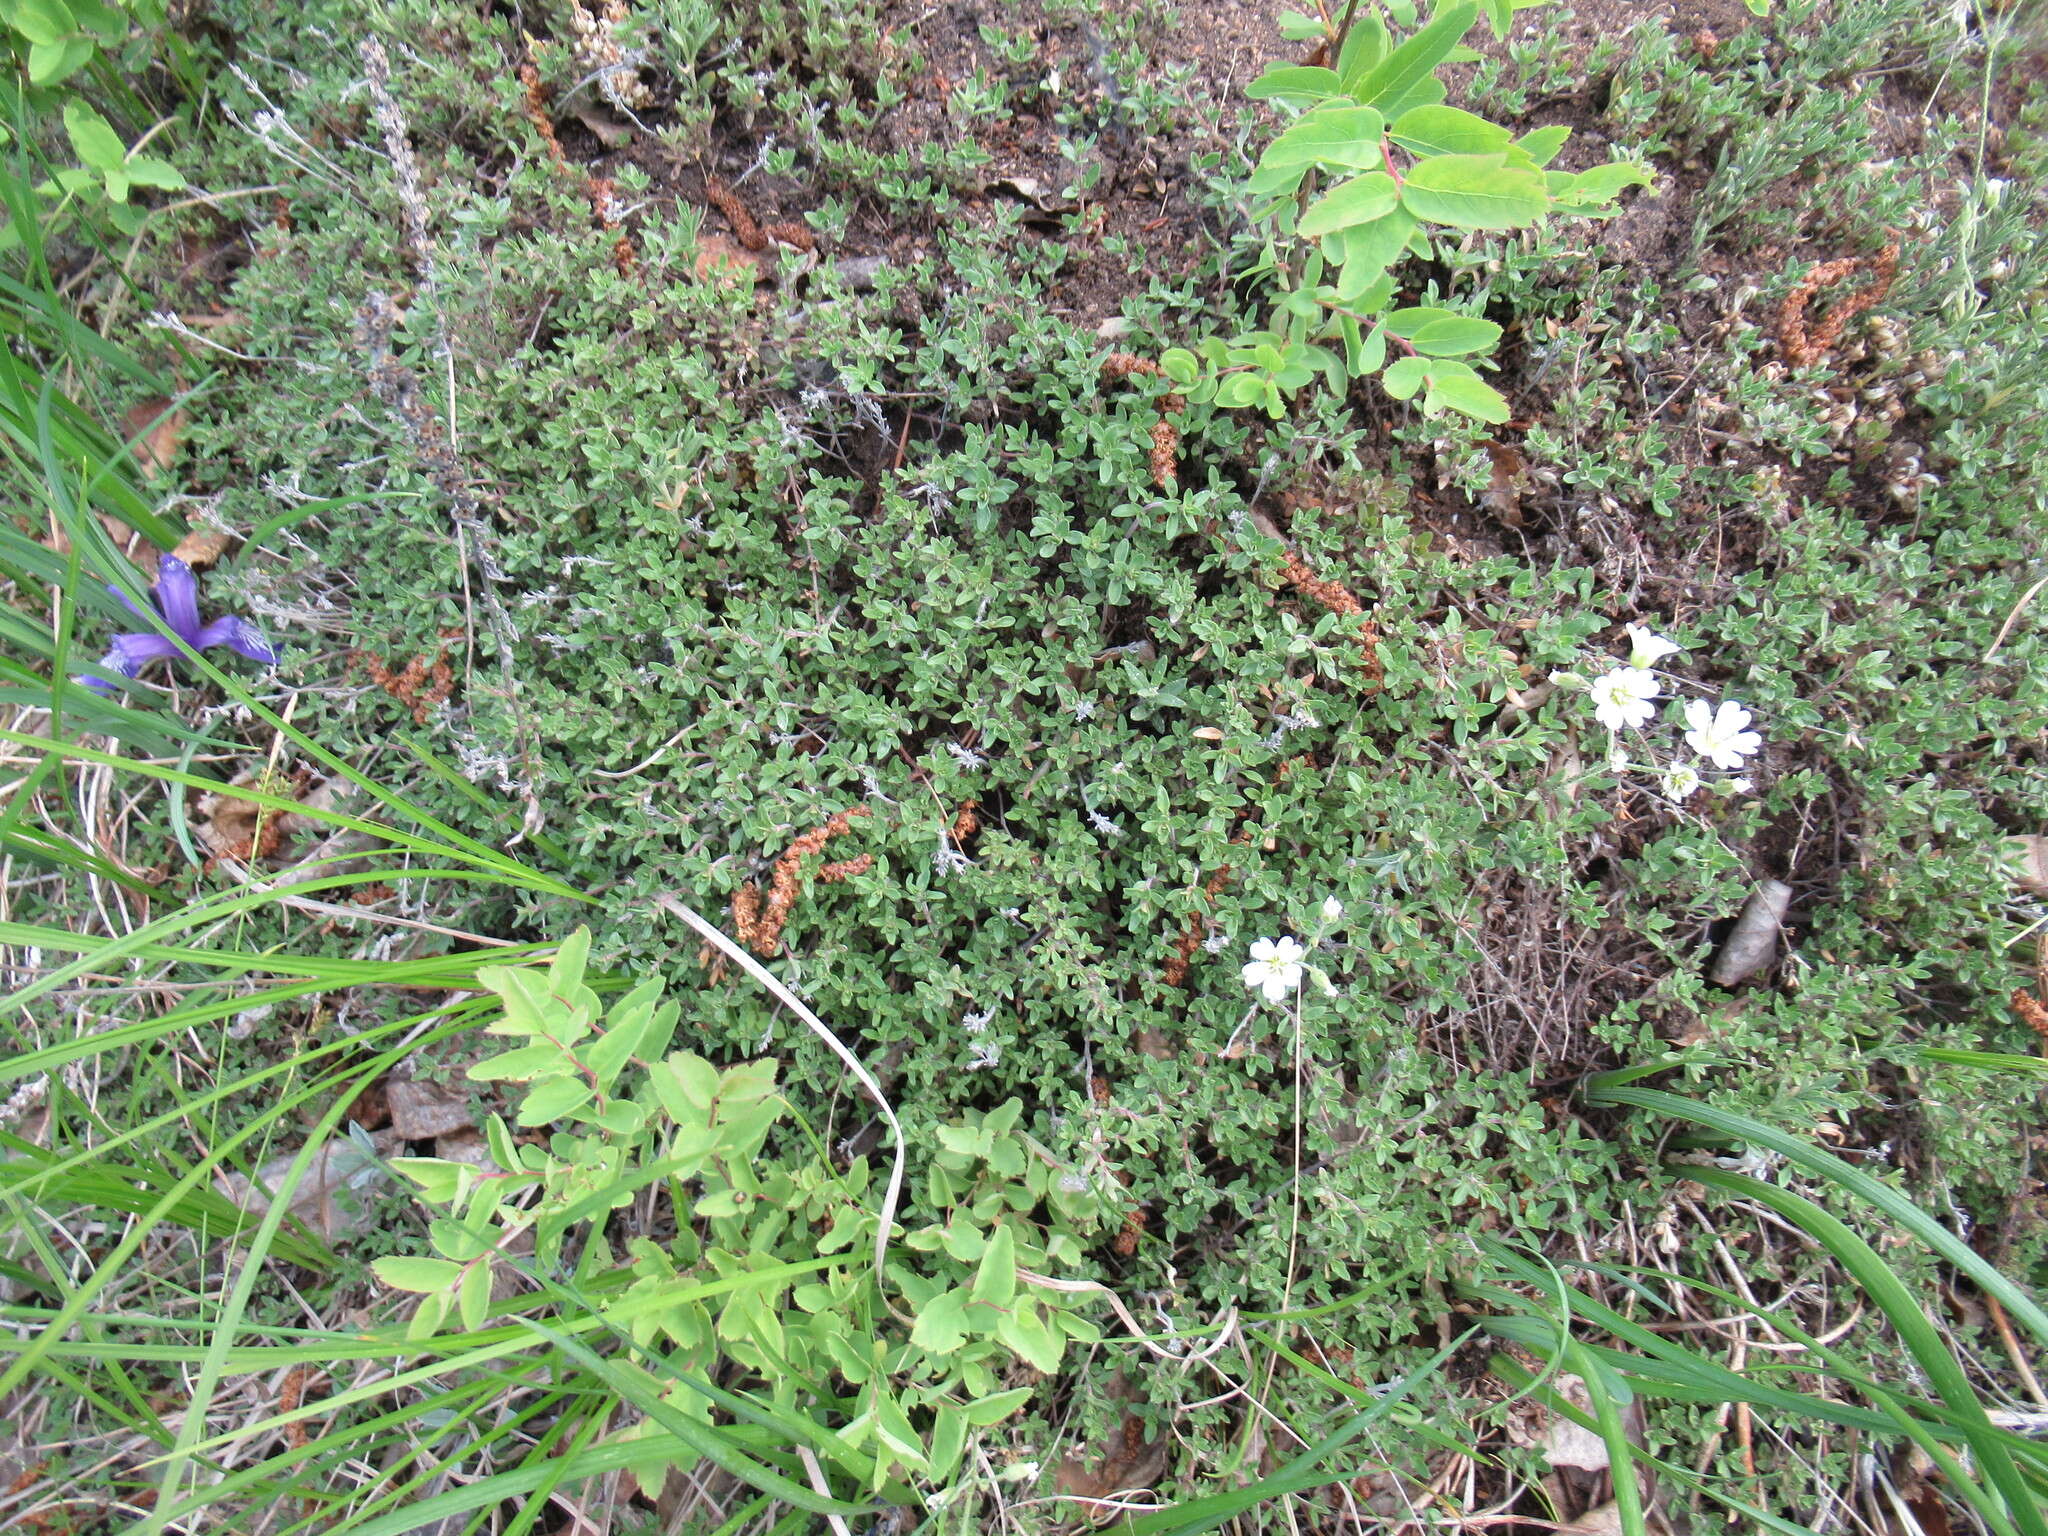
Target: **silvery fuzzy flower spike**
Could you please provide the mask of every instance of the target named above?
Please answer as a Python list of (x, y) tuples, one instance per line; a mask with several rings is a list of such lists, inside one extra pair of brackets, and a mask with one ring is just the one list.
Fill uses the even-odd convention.
[[(189, 565), (168, 552), (160, 557), (158, 581), (150, 588), (153, 603), (168, 629), (196, 652), (224, 644), (242, 656), (273, 666), (278, 656), (260, 631), (238, 615), (222, 615), (203, 625), (200, 620), (197, 579)], [(153, 660), (176, 658), (183, 653), (169, 637), (152, 631), (114, 635), (111, 649), (96, 669), (75, 679), (95, 692), (111, 696), (117, 688), (110, 674), (132, 679)], [(149, 618), (118, 585), (109, 584), (109, 590), (138, 617)]]

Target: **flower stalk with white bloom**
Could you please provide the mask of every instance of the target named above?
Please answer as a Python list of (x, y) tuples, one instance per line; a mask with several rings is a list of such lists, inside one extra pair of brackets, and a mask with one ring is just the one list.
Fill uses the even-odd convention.
[(1762, 739), (1759, 733), (1748, 729), (1753, 717), (1747, 709), (1730, 700), (1722, 700), (1716, 707), (1696, 698), (1686, 704), (1684, 714), (1687, 727), (1684, 740), (1704, 759), (1723, 770), (1737, 770), (1762, 747)]
[(1257, 939), (1250, 947), (1250, 961), (1241, 968), (1242, 980), (1249, 989), (1261, 992), (1268, 1003), (1279, 1004), (1299, 988), (1304, 968), (1302, 963), (1307, 951), (1299, 941), (1284, 935), (1278, 939)]
[(1645, 627), (1631, 624), (1625, 627), (1631, 646), (1629, 665), (1631, 669), (1644, 670), (1652, 669), (1662, 658), (1680, 653), (1683, 647)]
[(1641, 727), (1655, 715), (1654, 701), (1661, 695), (1661, 687), (1655, 676), (1647, 670), (1634, 667), (1618, 667), (1594, 680), (1590, 690), (1596, 717), (1611, 732)]

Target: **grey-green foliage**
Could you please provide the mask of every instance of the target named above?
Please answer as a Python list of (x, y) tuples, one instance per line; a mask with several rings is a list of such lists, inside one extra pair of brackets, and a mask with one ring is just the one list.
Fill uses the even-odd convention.
[[(856, 1397), (835, 1438), (848, 1451), (873, 1449), (870, 1494), (900, 1472), (943, 1486), (956, 1473), (968, 1434), (1021, 1408), (1032, 1392), (1004, 1385), (1018, 1362), (1054, 1374), (1070, 1341), (1097, 1342), (1102, 1334), (1079, 1310), (1082, 1294), (1037, 1283), (1075, 1264), (1109, 1203), (1101, 1185), (1020, 1130), (1020, 1099), (939, 1128), (920, 1181), (926, 1220), (903, 1236), (901, 1254), (878, 1273), (870, 1257), (882, 1211), (866, 1158), (836, 1170), (813, 1141), (773, 1157), (763, 1149), (788, 1107), (769, 1059), (719, 1069), (694, 1052), (669, 1049), (683, 1009), (650, 977), (605, 1008), (585, 977), (591, 934), (578, 928), (546, 968), (480, 967), (477, 978), (503, 1005), (485, 1030), (522, 1043), (469, 1068), (471, 1080), (524, 1084), (513, 1118), (487, 1117), (491, 1165), (423, 1156), (395, 1160), (439, 1215), (427, 1224), (432, 1255), (383, 1257), (373, 1266), (384, 1284), (419, 1294), (408, 1337), (427, 1340), (452, 1317), (472, 1333), (494, 1314), (494, 1286), (509, 1268), (600, 1293), (595, 1314), (659, 1368), (635, 1367), (673, 1412), (709, 1423), (715, 1403), (692, 1379), (753, 1388), (774, 1407), (837, 1419), (843, 1410), (835, 1379)], [(636, 1469), (643, 1488), (659, 1490), (666, 1454), (653, 1447)], [(659, 1438), (659, 1419), (642, 1418), (636, 1433)]]
[[(1263, 407), (1277, 419), (1294, 393), (1319, 379), (1341, 397), (1351, 379), (1379, 373), (1385, 393), (1398, 401), (1419, 397), (1426, 417), (1452, 411), (1497, 425), (1510, 417), (1509, 403), (1464, 359), (1489, 354), (1501, 338), (1501, 326), (1478, 315), (1435, 306), (1395, 305), (1395, 266), (1405, 258), (1435, 259), (1438, 243), (1466, 232), (1524, 230), (1555, 214), (1596, 214), (1626, 189), (1653, 181), (1644, 165), (1622, 159), (1575, 174), (1548, 169), (1570, 134), (1563, 126), (1522, 134), (1447, 104), (1441, 67), (1471, 53), (1460, 44), (1481, 13), (1476, 4), (1439, 5), (1421, 26), (1409, 7), (1386, 7), (1406, 36), (1370, 1), (1344, 10), (1342, 25), (1297, 18), (1291, 34), (1321, 39), (1333, 65), (1276, 65), (1253, 84), (1249, 94), (1302, 112), (1265, 150), (1246, 185), (1254, 220), (1268, 232), (1264, 254), (1248, 275), (1269, 277), (1280, 290), (1267, 327), (1164, 352), (1161, 369), (1191, 403)], [(1504, 33), (1519, 5), (1500, 0), (1486, 7), (1496, 29)]]

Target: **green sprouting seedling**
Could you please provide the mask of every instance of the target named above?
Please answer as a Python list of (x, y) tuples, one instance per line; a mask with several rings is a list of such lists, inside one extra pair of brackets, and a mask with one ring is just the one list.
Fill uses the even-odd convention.
[[(1281, 288), (1267, 328), (1164, 352), (1160, 368), (1187, 400), (1232, 408), (1261, 405), (1277, 419), (1291, 395), (1320, 377), (1339, 395), (1350, 379), (1380, 373), (1383, 388), (1396, 400), (1420, 397), (1425, 415), (1454, 411), (1495, 424), (1509, 418), (1508, 404), (1465, 359), (1489, 354), (1503, 333), (1498, 323), (1443, 307), (1394, 305), (1394, 265), (1408, 254), (1430, 260), (1442, 231), (1504, 231), (1530, 227), (1555, 213), (1595, 215), (1629, 186), (1651, 184), (1647, 167), (1621, 160), (1575, 174), (1547, 169), (1569, 134), (1559, 125), (1523, 135), (1446, 104), (1442, 66), (1477, 56), (1460, 45), (1482, 9), (1471, 3), (1442, 5), (1419, 27), (1411, 4), (1352, 5), (1333, 30), (1307, 16), (1289, 16), (1289, 35), (1325, 37), (1334, 66), (1274, 65), (1250, 89), (1251, 95), (1301, 113), (1266, 149), (1248, 182), (1255, 221), (1268, 227), (1264, 253), (1251, 275), (1271, 275)], [(1542, 0), (1487, 0), (1485, 8), (1496, 30), (1504, 31), (1516, 10)]]
[[(788, 1112), (770, 1059), (723, 1068), (670, 1045), (681, 1010), (649, 979), (604, 1010), (584, 976), (590, 933), (579, 928), (547, 968), (484, 967), (477, 974), (505, 1008), (488, 1030), (521, 1043), (469, 1069), (473, 1079), (526, 1085), (511, 1122), (493, 1115), (485, 1126), (493, 1167), (435, 1158), (393, 1160), (439, 1214), (427, 1226), (432, 1255), (382, 1258), (373, 1267), (384, 1284), (420, 1295), (408, 1335), (428, 1339), (453, 1316), (473, 1331), (491, 1314), (494, 1277), (514, 1266), (560, 1279), (661, 1371), (642, 1384), (680, 1413), (704, 1420), (713, 1404), (679, 1377), (750, 1381), (777, 1410), (830, 1415), (841, 1443), (873, 1452), (873, 1489), (896, 1471), (941, 1481), (955, 1471), (968, 1433), (1020, 1408), (1031, 1392), (1004, 1386), (1017, 1361), (1051, 1374), (1071, 1340), (1098, 1341), (1100, 1331), (1075, 1309), (1083, 1297), (1031, 1284), (1031, 1277), (1080, 1261), (1078, 1234), (1099, 1224), (1104, 1206), (1089, 1184), (1020, 1130), (1021, 1100), (938, 1130), (921, 1209), (936, 1217), (903, 1239), (922, 1261), (888, 1263), (886, 1296), (868, 1257), (876, 1227), (866, 1159), (837, 1170), (822, 1156), (780, 1157), (763, 1149)], [(663, 1242), (628, 1232), (620, 1259), (606, 1240), (606, 1226), (651, 1189), (672, 1207), (674, 1235)], [(656, 1488), (668, 1462), (654, 1449), (635, 1474)], [(647, 1418), (627, 1438), (651, 1437), (659, 1426)], [(544, 1141), (518, 1134), (554, 1126)]]

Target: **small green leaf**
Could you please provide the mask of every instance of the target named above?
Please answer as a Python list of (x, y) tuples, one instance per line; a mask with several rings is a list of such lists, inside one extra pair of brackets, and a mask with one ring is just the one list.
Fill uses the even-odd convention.
[(1497, 391), (1468, 371), (1433, 377), (1423, 406), (1425, 414), (1434, 415), (1444, 410), (1451, 410), (1494, 425), (1506, 422), (1511, 414), (1508, 403)]
[(1346, 227), (1325, 244), (1334, 259), (1341, 263), (1341, 274), (1337, 286), (1339, 300), (1348, 306), (1372, 308), (1377, 306), (1362, 302), (1367, 288), (1378, 281), (1402, 255), (1417, 222), (1405, 209), (1397, 208), (1378, 220)]
[(1315, 38), (1321, 38), (1327, 35), (1326, 24), (1319, 18), (1296, 11), (1283, 11), (1279, 16), (1277, 24), (1282, 37), (1290, 41), (1304, 41)]
[(1335, 72), (1327, 68), (1308, 66), (1278, 65), (1269, 68), (1247, 88), (1246, 93), (1252, 100), (1277, 100), (1296, 105), (1313, 105), (1339, 93), (1339, 81)]
[(1183, 386), (1192, 385), (1200, 375), (1201, 363), (1194, 353), (1183, 348), (1170, 348), (1161, 353), (1159, 360), (1161, 371), (1175, 384)]
[(1569, 138), (1572, 130), (1566, 125), (1554, 125), (1530, 131), (1515, 142), (1515, 147), (1527, 155), (1533, 166), (1540, 169), (1548, 165)]
[(1441, 155), (1418, 163), (1410, 172), (1401, 189), (1401, 202), (1416, 218), (1451, 227), (1470, 229), (1511, 229), (1536, 223), (1552, 204), (1541, 173), (1505, 165), (1503, 155)]
[(372, 1269), (382, 1283), (394, 1289), (419, 1293), (443, 1292), (455, 1284), (461, 1273), (461, 1265), (442, 1259), (402, 1256), (381, 1258), (373, 1261)]
[(1338, 60), (1337, 67), (1341, 89), (1349, 94), (1385, 58), (1391, 44), (1391, 37), (1384, 22), (1376, 15), (1367, 14), (1356, 18)]
[(26, 63), (30, 84), (41, 87), (53, 86), (69, 78), (89, 63), (95, 51), (92, 41), (79, 37), (73, 37), (52, 43), (36, 43), (31, 45)]
[(1259, 401), (1264, 397), (1264, 380), (1260, 375), (1249, 371), (1230, 374), (1218, 382), (1216, 405), (1226, 408), (1241, 408)]
[(1000, 1308), (1007, 1308), (1017, 1293), (1017, 1261), (1014, 1235), (1009, 1225), (999, 1225), (990, 1236), (983, 1253), (971, 1291), (972, 1299)]
[(184, 188), (187, 184), (181, 173), (166, 161), (147, 155), (131, 155), (125, 163), (124, 170), (129, 180), (136, 184), (174, 191)]
[(83, 163), (104, 175), (119, 172), (127, 158), (127, 149), (120, 137), (95, 109), (83, 101), (75, 100), (65, 103), (63, 120), (74, 149)]
[(1463, 110), (1439, 105), (1425, 105), (1410, 109), (1392, 124), (1387, 133), (1397, 145), (1420, 157), (1448, 154), (1491, 154), (1505, 150), (1513, 140), (1510, 131)]
[(1401, 205), (1400, 185), (1385, 171), (1371, 171), (1343, 183), (1308, 208), (1298, 226), (1298, 233), (1306, 238), (1318, 237), (1338, 230), (1382, 219)]
[(592, 1086), (582, 1078), (564, 1076), (543, 1081), (531, 1089), (522, 1103), (514, 1121), (523, 1128), (547, 1124), (562, 1118), (583, 1107), (593, 1096)]
[(960, 1349), (968, 1337), (967, 1313), (968, 1295), (963, 1289), (955, 1288), (930, 1299), (917, 1309), (911, 1339), (914, 1344), (936, 1355), (949, 1355)]
[(943, 1402), (935, 1407), (928, 1460), (932, 1479), (942, 1485), (957, 1468), (963, 1456), (968, 1423), (961, 1410)]
[(1427, 362), (1417, 357), (1403, 357), (1387, 368), (1382, 377), (1382, 386), (1389, 396), (1397, 400), (1408, 400), (1420, 391), (1427, 378)]
[(442, 1159), (401, 1157), (390, 1159), (390, 1167), (419, 1186), (421, 1198), (431, 1203), (444, 1204), (454, 1201), (459, 1191), (464, 1165)]
[(703, 1218), (719, 1219), (737, 1216), (749, 1202), (744, 1192), (732, 1189), (721, 1189), (703, 1195), (694, 1203), (693, 1214)]
[(492, 1281), (492, 1271), (489, 1263), (477, 1262), (469, 1267), (463, 1275), (457, 1293), (460, 1320), (464, 1329), (473, 1331), (481, 1327), (488, 1314)]
[(1373, 68), (1349, 93), (1362, 105), (1373, 106), (1395, 118), (1419, 101), (1440, 100), (1444, 89), (1433, 73), (1477, 19), (1477, 8), (1469, 4), (1444, 7), (1427, 24)]
[(1503, 329), (1497, 324), (1477, 317), (1450, 315), (1429, 322), (1408, 338), (1418, 352), (1433, 357), (1448, 357), (1491, 350), (1499, 341)]
[(1056, 1372), (1066, 1339), (1048, 1328), (1036, 1301), (1027, 1297), (999, 1321), (996, 1331), (997, 1339), (1033, 1367), (1048, 1374)]
[(978, 1399), (967, 1404), (963, 1411), (967, 1422), (974, 1427), (987, 1427), (1001, 1421), (1029, 1401), (1034, 1392), (1032, 1388), (1020, 1387)]
[(1252, 194), (1264, 196), (1292, 191), (1308, 168), (1317, 166), (1364, 169), (1382, 163), (1381, 136), (1385, 122), (1376, 110), (1348, 105), (1326, 105), (1309, 112), (1270, 143), (1247, 184)]
[(9, 20), (14, 28), (33, 45), (57, 45), (77, 30), (76, 22), (69, 8), (60, 0), (15, 0)]
[(1653, 186), (1655, 180), (1654, 175), (1648, 168), (1634, 162), (1617, 161), (1593, 167), (1574, 176), (1557, 200), (1569, 206), (1592, 207), (1611, 203), (1622, 191), (1631, 186)]

